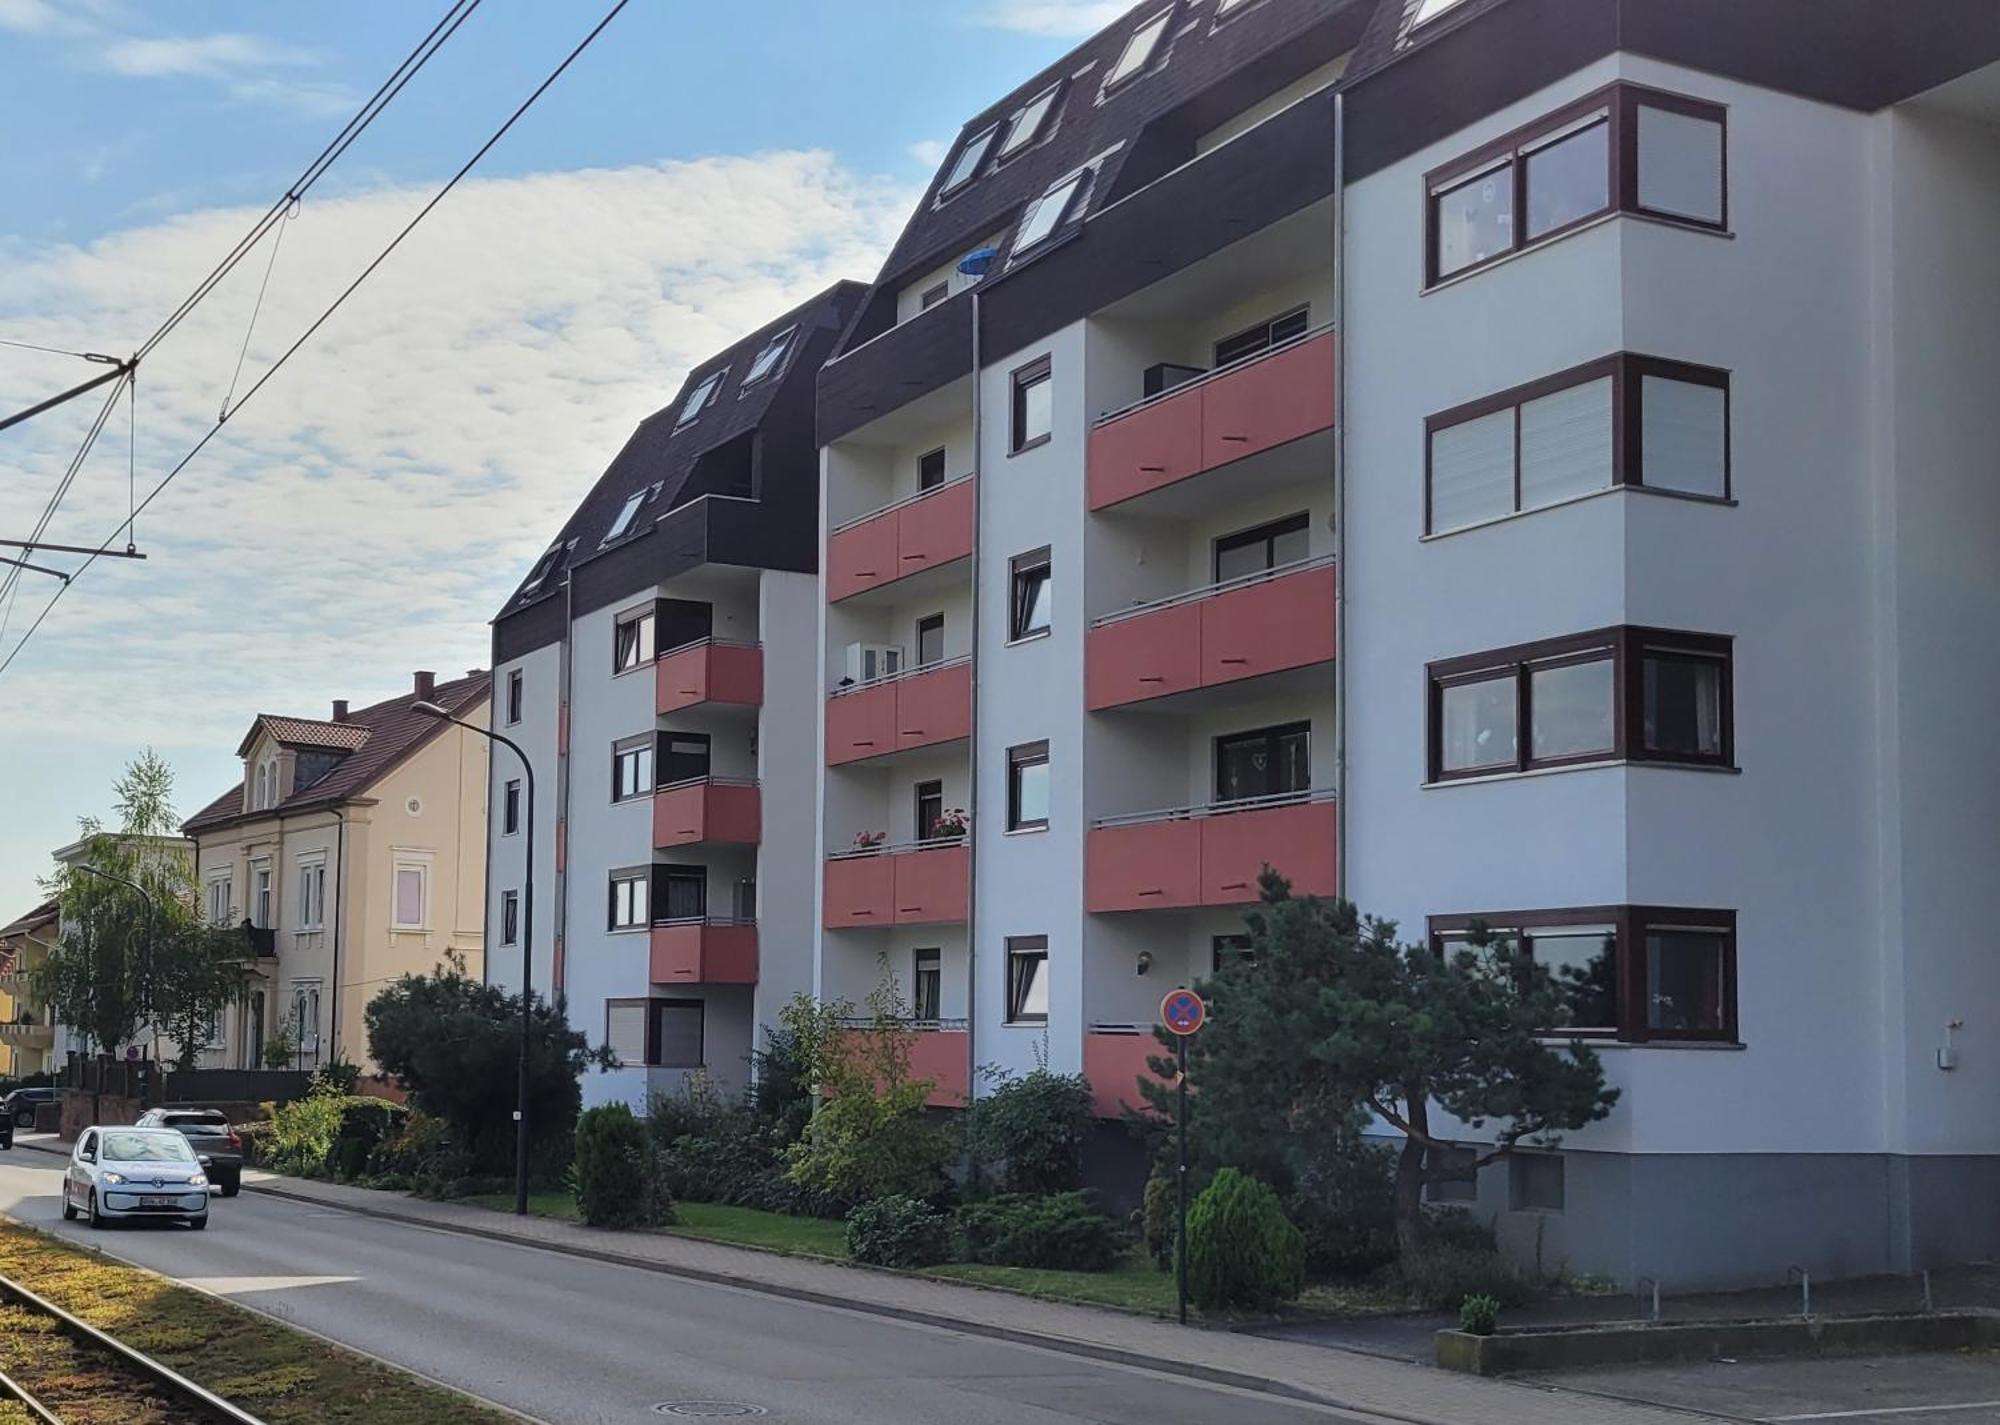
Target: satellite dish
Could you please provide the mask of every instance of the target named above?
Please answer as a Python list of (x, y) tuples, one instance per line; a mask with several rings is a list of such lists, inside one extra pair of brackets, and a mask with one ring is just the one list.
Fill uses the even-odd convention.
[(957, 268), (958, 272), (976, 280), (984, 277), (999, 254), (998, 248), (982, 247), (967, 254), (959, 263)]

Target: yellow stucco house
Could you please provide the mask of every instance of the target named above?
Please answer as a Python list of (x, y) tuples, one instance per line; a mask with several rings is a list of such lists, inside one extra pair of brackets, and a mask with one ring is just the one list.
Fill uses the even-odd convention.
[(338, 1055), (363, 1067), (369, 1063), (362, 1012), (384, 985), (405, 973), (424, 973), (456, 956), (474, 978), (482, 976), (488, 743), (482, 736), (414, 711), (416, 702), (435, 702), (456, 717), (484, 728), (489, 718), (490, 675), (477, 669), (461, 679), (439, 683), (431, 672), (417, 672), (410, 693), (357, 711), (337, 700), (327, 720), (259, 714), (239, 744), (244, 780), (189, 819), (182, 830), (195, 844), (195, 871), (205, 913), (213, 924), (241, 927), (257, 980), (247, 1001), (218, 1017), (202, 1056), (203, 1067), (258, 1068), (274, 1041), (290, 1045), (289, 1063), (309, 1069)]
[(45, 1008), (35, 998), (30, 987), (30, 972), (45, 959), (59, 932), (59, 912), (52, 900), (0, 928), (0, 1077), (15, 1078), (52, 1071), (56, 1031)]

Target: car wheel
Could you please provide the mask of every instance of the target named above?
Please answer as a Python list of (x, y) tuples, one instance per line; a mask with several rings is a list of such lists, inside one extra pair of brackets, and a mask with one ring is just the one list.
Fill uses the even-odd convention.
[(33, 1109), (21, 1109), (16, 1112), (14, 1120), (18, 1127), (33, 1130), (35, 1123), (35, 1113)]
[(79, 1215), (70, 1200), (67, 1184), (66, 1183), (63, 1190), (62, 1211), (62, 1216), (65, 1221), (73, 1221)]
[(194, 1230), (204, 1230), (208, 1224), (208, 1218), (206, 1214), (200, 1216), (191, 1218), (188, 1221), (189, 1227)]
[(88, 1204), (88, 1221), (91, 1229), (102, 1229), (107, 1221), (99, 1211), (97, 1193), (92, 1189), (89, 1195)]
[(238, 1196), (241, 1190), (240, 1179), (231, 1179), (221, 1183), (219, 1189), (221, 1197), (232, 1198)]

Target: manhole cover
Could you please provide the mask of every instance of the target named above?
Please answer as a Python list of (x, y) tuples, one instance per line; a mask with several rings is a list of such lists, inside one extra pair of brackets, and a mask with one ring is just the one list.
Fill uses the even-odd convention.
[(714, 1401), (663, 1402), (652, 1407), (653, 1413), (670, 1416), (702, 1418), (736, 1418), (762, 1416), (767, 1413), (763, 1408), (752, 1404)]

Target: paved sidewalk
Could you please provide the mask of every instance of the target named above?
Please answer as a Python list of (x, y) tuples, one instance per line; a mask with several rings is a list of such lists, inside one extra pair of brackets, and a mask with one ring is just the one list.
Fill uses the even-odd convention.
[(660, 1234), (605, 1232), (567, 1223), (249, 1170), (244, 1177), (245, 1188), (452, 1232), (522, 1244), (845, 1309), (862, 1311), (1345, 1408), (1415, 1425), (1682, 1425), (1710, 1417), (1522, 1384), (1486, 1381), (1327, 1347), (1218, 1331), (1188, 1329), (1147, 1318)]

